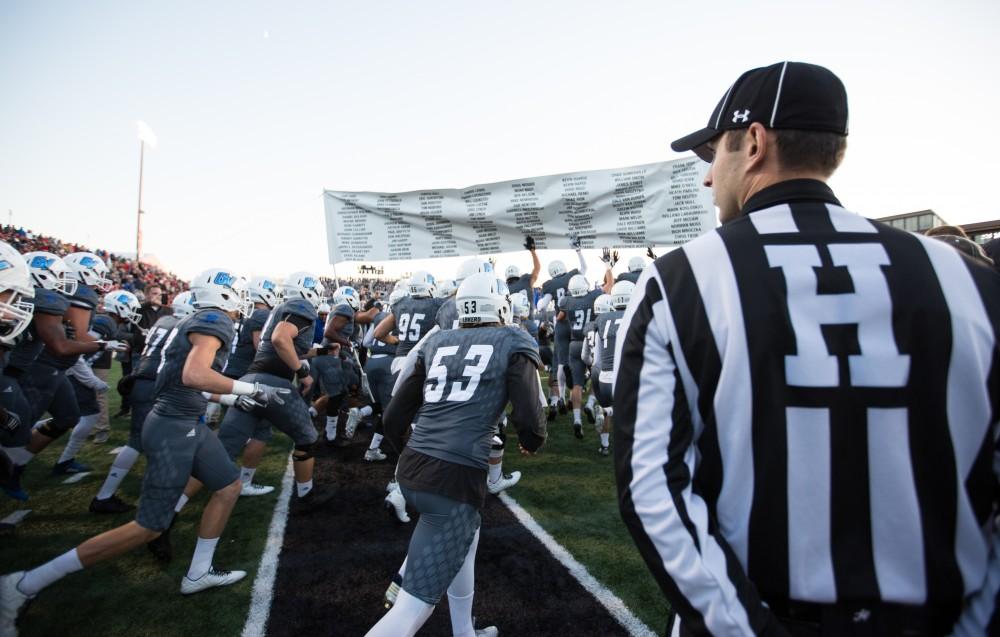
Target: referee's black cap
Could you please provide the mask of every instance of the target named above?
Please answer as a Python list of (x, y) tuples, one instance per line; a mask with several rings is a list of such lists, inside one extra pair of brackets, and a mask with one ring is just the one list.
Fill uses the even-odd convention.
[(786, 61), (747, 71), (741, 75), (725, 94), (713, 111), (707, 126), (671, 143), (671, 148), (678, 153), (691, 150), (706, 161), (712, 161), (712, 154), (703, 146), (727, 130), (746, 128), (753, 122), (758, 122), (769, 128), (806, 130), (831, 132), (848, 135), (848, 108), (846, 90), (840, 79), (825, 67), (806, 63)]

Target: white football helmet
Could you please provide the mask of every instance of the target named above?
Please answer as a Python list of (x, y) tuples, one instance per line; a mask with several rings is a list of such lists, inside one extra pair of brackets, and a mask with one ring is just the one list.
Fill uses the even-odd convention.
[(411, 277), (409, 283), (409, 295), (415, 298), (428, 298), (433, 296), (435, 291), (435, 279), (429, 272), (423, 271), (417, 271)]
[(474, 274), (479, 273), (492, 273), (495, 271), (492, 263), (488, 260), (478, 257), (473, 257), (463, 262), (459, 267), (456, 274), (456, 282), (460, 285), (465, 279)]
[(174, 317), (183, 318), (194, 313), (195, 309), (193, 303), (193, 295), (189, 290), (176, 294), (171, 303), (171, 307)]
[(641, 272), (645, 268), (646, 264), (645, 259), (641, 256), (635, 256), (630, 259), (628, 263), (628, 272)]
[(270, 310), (280, 303), (277, 291), (278, 287), (274, 281), (266, 277), (258, 277), (251, 278), (248, 287), (248, 291), (252, 302), (265, 304)]
[(560, 260), (555, 260), (550, 262), (548, 266), (548, 271), (550, 278), (554, 278), (563, 274), (567, 272), (565, 264)]
[(334, 305), (346, 304), (350, 306), (354, 311), (358, 311), (361, 307), (360, 296), (356, 289), (350, 286), (341, 286), (334, 291), (332, 298)]
[(62, 258), (52, 253), (39, 251), (24, 254), (23, 258), (30, 272), (34, 286), (49, 290), (57, 291), (67, 296), (72, 296), (76, 293), (78, 282)]
[(613, 310), (614, 308), (611, 295), (607, 294), (603, 294), (595, 299), (594, 306), (594, 312), (596, 316)]
[(581, 297), (586, 295), (590, 290), (590, 285), (586, 278), (580, 274), (572, 276), (567, 287), (571, 296), (576, 297)]
[(141, 305), (134, 294), (125, 290), (114, 290), (107, 293), (103, 300), (103, 309), (109, 314), (115, 315), (123, 320), (138, 326), (141, 316)]
[(390, 294), (388, 298), (389, 305), (391, 306), (408, 297), (409, 295), (407, 290), (403, 288), (398, 288), (393, 290)]
[(107, 292), (113, 287), (113, 282), (105, 276), (110, 272), (107, 266), (99, 256), (89, 252), (77, 252), (67, 255), (64, 259), (67, 266), (79, 282), (103, 292)]
[(316, 308), (325, 300), (324, 295), (325, 289), (318, 277), (311, 273), (307, 272), (297, 272), (287, 276), (281, 287), (284, 301), (295, 300), (293, 299), (302, 298), (308, 301)]
[(522, 291), (510, 295), (511, 308), (514, 317), (523, 321), (529, 318), (530, 311), (528, 299), (526, 293)]
[(438, 283), (435, 295), (438, 298), (446, 299), (452, 296), (457, 292), (458, 284), (454, 279), (444, 279)]
[(193, 295), (193, 306), (198, 310), (209, 308), (214, 308), (229, 312), (237, 312), (246, 317), (252, 313), (253, 305), (249, 295), (246, 279), (233, 273), (227, 269), (213, 268), (202, 272), (192, 280), (190, 287)]
[(332, 308), (329, 303), (323, 301), (317, 308), (317, 314), (322, 315), (329, 314)]
[(611, 297), (612, 303), (615, 309), (624, 309), (628, 305), (635, 286), (631, 281), (623, 280), (614, 284), (611, 291)]
[(34, 288), (27, 264), (21, 254), (6, 242), (0, 242), (0, 293), (10, 292), (9, 297), (0, 302), (0, 344), (13, 345), (15, 340), (28, 326), (32, 320), (34, 305), (24, 300), (34, 298)]
[(512, 313), (506, 284), (496, 277), (495, 273), (476, 273), (465, 279), (460, 285), (456, 294), (456, 305), (458, 312), (460, 324), (510, 323)]
[(505, 273), (505, 279), (507, 280), (519, 278), (521, 274), (519, 267), (515, 265), (511, 265), (506, 268)]

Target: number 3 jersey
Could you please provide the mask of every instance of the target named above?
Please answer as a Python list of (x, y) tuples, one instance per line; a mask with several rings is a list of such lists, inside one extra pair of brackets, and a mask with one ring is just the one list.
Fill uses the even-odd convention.
[(432, 335), (418, 353), (418, 366), (422, 366), (426, 373), (423, 389), (423, 404), (417, 412), (408, 448), (441, 460), (486, 470), (491, 443), (501, 413), (511, 398), (508, 394), (508, 370), (517, 354), (528, 358), (536, 368), (542, 366), (535, 343), (526, 332), (503, 326), (447, 330)]
[(392, 305), (392, 313), (395, 319), (395, 332), (399, 340), (396, 351), (396, 357), (405, 357), (409, 352), (435, 324), (438, 311), (445, 299), (408, 297)]

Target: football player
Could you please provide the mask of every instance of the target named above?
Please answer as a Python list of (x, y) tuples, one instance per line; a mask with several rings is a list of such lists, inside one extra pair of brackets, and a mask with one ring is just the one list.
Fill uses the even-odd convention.
[(534, 288), (537, 282), (541, 268), (541, 264), (536, 251), (536, 246), (533, 237), (527, 235), (524, 246), (531, 254), (533, 265), (532, 272), (528, 274), (522, 274), (517, 266), (513, 265), (507, 267), (505, 273), (506, 284), (512, 295), (520, 292), (524, 293), (526, 298), (529, 302), (529, 316), (526, 320), (533, 320), (535, 311), (534, 296)]
[(439, 310), (443, 304), (443, 299), (434, 298), (435, 284), (434, 277), (425, 271), (418, 271), (411, 276), (408, 289), (409, 296), (393, 305), (391, 314), (379, 323), (373, 336), (387, 344), (397, 346), (393, 367), (394, 372), (399, 371), (403, 360), (409, 352), (434, 325)]
[(215, 492), (204, 509), (192, 563), (180, 586), (183, 595), (237, 582), (247, 574), (243, 571), (225, 571), (212, 566), (215, 549), (240, 491), (239, 471), (229, 459), (214, 432), (199, 423), (209, 397), (233, 404), (248, 402), (255, 405), (286, 399), (289, 390), (230, 380), (220, 373), (233, 337), (235, 316), (250, 312), (245, 280), (222, 269), (204, 271), (192, 283), (197, 311), (173, 330), (167, 338), (154, 392), (154, 406), (143, 429), (143, 443), (148, 461), (136, 520), (89, 539), (73, 549), (29, 571), (11, 573), (0, 578), (0, 635), (17, 635), (15, 620), (30, 600), (48, 586), (70, 574), (129, 551), (157, 537), (171, 523), (175, 504), (191, 475)]
[(569, 330), (570, 343), (567, 352), (568, 357), (566, 361), (570, 369), (568, 382), (571, 386), (571, 398), (573, 413), (573, 424), (574, 434), (578, 439), (582, 439), (582, 390), (586, 380), (586, 370), (582, 360), (582, 352), (584, 336), (584, 326), (592, 320), (594, 301), (603, 293), (609, 293), (613, 283), (611, 267), (606, 260), (606, 268), (602, 289), (592, 289), (583, 274), (574, 275), (568, 283), (569, 295), (563, 296), (559, 305), (559, 312), (556, 318), (558, 336), (558, 324), (564, 324)]
[(624, 281), (628, 281), (635, 284), (642, 272), (646, 266), (646, 260), (641, 256), (635, 256), (630, 259), (628, 263), (628, 271), (618, 275), (616, 282)]
[(157, 373), (167, 339), (180, 320), (194, 313), (191, 292), (182, 292), (175, 296), (171, 304), (172, 313), (160, 317), (147, 333), (145, 345), (138, 362), (134, 365), (132, 373), (119, 381), (118, 388), (119, 393), (130, 398), (132, 406), (130, 413), (130, 430), (127, 444), (120, 449), (110, 468), (105, 481), (90, 505), (89, 510), (94, 513), (121, 513), (134, 509), (134, 505), (122, 501), (116, 494), (118, 488), (137, 460), (142, 451), (142, 435), (143, 425), (153, 405), (153, 394)]
[(317, 432), (312, 422), (306, 401), (296, 390), (293, 380), (297, 379), (302, 393), (307, 393), (313, 381), (307, 359), (312, 349), (313, 331), (317, 308), (323, 301), (324, 289), (317, 276), (307, 272), (298, 272), (288, 276), (282, 286), (284, 302), (273, 309), (263, 329), (259, 347), (247, 373), (238, 381), (247, 384), (260, 383), (285, 389), (289, 399), (268, 401), (258, 405), (243, 400), (239, 409), (228, 410), (219, 429), (219, 438), (230, 457), (236, 459), (242, 452), (241, 493), (248, 495), (261, 495), (260, 490), (253, 490), (253, 478), (271, 434), (272, 425), (287, 434), (294, 442), (293, 463), (299, 507), (318, 505), (323, 498), (316, 494), (313, 484), (313, 446), (317, 439)]
[[(31, 324), (34, 307), (30, 300), (34, 298), (35, 291), (28, 269), (21, 255), (7, 243), (0, 241), (0, 360), (6, 362), (8, 352), (13, 348), (18, 338)], [(19, 456), (30, 439), (31, 427), (31, 408), (16, 380), (8, 375), (5, 370), (0, 379), (0, 484), (11, 497), (26, 496), (17, 484), (13, 482), (15, 475), (15, 466), (11, 456)]]
[(618, 330), (635, 286), (631, 281), (618, 281), (613, 287), (611, 293), (611, 303), (614, 309), (599, 316), (596, 323), (596, 335), (595, 364), (600, 368), (595, 380), (592, 376), (592, 390), (602, 408), (604, 418), (600, 425), (600, 432), (601, 445), (598, 451), (600, 455), (607, 456), (609, 452), (609, 433), (612, 423), (613, 412), (612, 399), (613, 394), (612, 385), (615, 374), (614, 358)]
[[(361, 342), (359, 325), (370, 325), (380, 310), (373, 305), (361, 312), (361, 299), (356, 289), (350, 286), (342, 286), (335, 291), (332, 298), (333, 309), (325, 328), (324, 335), (326, 343), (339, 345), (339, 361), (328, 360), (323, 362), (330, 363), (323, 371), (323, 393), (328, 397), (325, 406), (327, 417), (327, 440), (334, 440), (336, 436), (336, 426), (340, 410), (344, 406), (348, 391), (357, 389), (361, 379), (361, 363), (355, 346)], [(351, 406), (347, 411), (347, 418), (344, 429), (345, 439), (352, 439), (358, 425), (362, 419), (371, 415), (373, 410), (370, 404), (361, 407)], [(340, 376), (339, 381), (330, 382), (329, 378), (332, 373)], [(335, 391), (332, 386), (339, 386)]]
[[(410, 541), (401, 588), (390, 611), (367, 633), (369, 637), (414, 636), (447, 591), (454, 636), (498, 635), (495, 626), (476, 631), (471, 622), (475, 557), (484, 500), (488, 459), (497, 421), (509, 401), (514, 406), (510, 418), (517, 429), (522, 453), (536, 453), (546, 438), (537, 371), (541, 364), (533, 341), (524, 332), (503, 326), (510, 321), (510, 305), (495, 274), (484, 273), (471, 276), (462, 283), (457, 294), (461, 328), (433, 333), (422, 346), (411, 374), (405, 377), (385, 412), (386, 440), (401, 453), (398, 469), (399, 488), (409, 504), (422, 513)], [(402, 435), (415, 422), (408, 444), (403, 448)]]
[[(381, 461), (386, 459), (386, 455), (380, 449), (384, 434), (383, 413), (391, 398), (391, 392), (396, 379), (391, 370), (392, 362), (397, 348), (378, 340), (374, 336), (374, 330), (370, 330), (366, 335), (364, 345), (369, 348), (369, 355), (365, 367), (371, 390), (375, 400), (379, 407), (379, 413), (376, 425), (376, 430), (369, 447), (364, 457), (365, 461)], [(389, 309), (381, 312), (374, 317), (373, 324), (377, 325), (391, 314), (391, 306), (406, 297), (406, 292), (402, 290), (394, 290), (389, 297)]]
[[(554, 315), (558, 312), (559, 304), (566, 295), (568, 283), (573, 276), (586, 274), (587, 268), (580, 245), (579, 239), (574, 237), (572, 243), (580, 264), (579, 268), (567, 272), (565, 264), (560, 260), (554, 260), (548, 265), (549, 280), (542, 285), (542, 296), (537, 305), (537, 310), (545, 312), (550, 303), (554, 304)], [(569, 358), (570, 328), (564, 321), (554, 321), (554, 354), (558, 394), (557, 398), (550, 395), (550, 419), (554, 418), (554, 414), (557, 407), (560, 414), (566, 414), (565, 399), (567, 386), (573, 384), (570, 375)]]
[[(455, 282), (456, 288), (467, 278), (475, 273), (494, 272), (494, 268), (491, 261), (477, 257), (473, 257), (462, 262), (457, 271)], [(435, 318), (436, 325), (441, 329), (454, 329), (458, 327), (458, 313), (454, 296), (444, 300)]]

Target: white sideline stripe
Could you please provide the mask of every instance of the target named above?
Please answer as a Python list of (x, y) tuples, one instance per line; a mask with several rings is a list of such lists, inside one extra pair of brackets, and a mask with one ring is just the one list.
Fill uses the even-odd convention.
[(77, 473), (69, 477), (63, 481), (63, 484), (73, 484), (79, 482), (89, 475), (90, 472), (80, 472), (82, 473)]
[(290, 453), (286, 470), (282, 480), (281, 489), (269, 529), (267, 539), (253, 587), (251, 602), (246, 622), (242, 633), (242, 637), (263, 637), (266, 633), (280, 553), (286, 526), (293, 483), (293, 469), (292, 458)]
[(0, 520), (0, 525), (15, 526), (25, 519), (27, 515), (31, 513), (32, 509), (19, 509), (21, 510), (16, 510), (6, 517)]
[(507, 506), (522, 525), (543, 544), (556, 560), (560, 562), (569, 572), (633, 637), (658, 637), (655, 633), (630, 611), (623, 601), (591, 575), (582, 564), (578, 561), (546, 531), (537, 523), (533, 517), (512, 498), (503, 491), (498, 497)]

